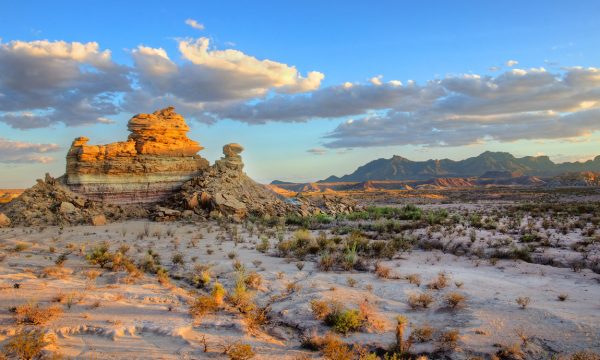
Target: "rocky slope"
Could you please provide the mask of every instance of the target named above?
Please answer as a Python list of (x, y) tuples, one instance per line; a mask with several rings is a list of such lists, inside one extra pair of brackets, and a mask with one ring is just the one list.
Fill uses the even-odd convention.
[(394, 156), (389, 159), (380, 159), (372, 161), (360, 167), (351, 174), (340, 177), (332, 176), (320, 182), (361, 182), (371, 180), (424, 180), (439, 177), (452, 178), (463, 177), (479, 177), (483, 175), (514, 174), (533, 176), (554, 176), (566, 172), (600, 171), (600, 156), (585, 162), (554, 163), (546, 156), (516, 158), (511, 154), (503, 152), (488, 152), (483, 153), (478, 156), (458, 161), (446, 159), (440, 160), (412, 161), (400, 156)]
[(142, 203), (152, 203), (162, 200), (181, 187), (184, 182), (199, 174), (210, 165), (208, 161), (195, 154), (203, 148), (196, 142), (186, 137), (189, 129), (182, 116), (177, 113), (171, 107), (149, 114), (138, 114), (129, 121), (128, 127), (131, 133), (127, 141), (101, 145), (87, 145), (89, 138), (81, 137), (75, 139), (67, 155), (66, 183), (72, 191), (92, 200), (109, 202), (115, 204)]
[(322, 213), (332, 214), (351, 211), (355, 209), (356, 205), (352, 200), (335, 197), (300, 198), (289, 201), (266, 186), (255, 182), (243, 172), (243, 162), (240, 154), (244, 150), (240, 144), (228, 144), (223, 147), (224, 156), (200, 175), (193, 178), (183, 184), (181, 190), (165, 201), (159, 209), (156, 217), (160, 219), (166, 215), (165, 209), (176, 209), (183, 212), (191, 211), (198, 215), (207, 216), (226, 216), (236, 220), (240, 220), (250, 215), (259, 216), (281, 216), (291, 213), (302, 215), (308, 215)]
[(9, 203), (0, 206), (0, 227), (15, 226), (73, 225), (82, 224), (89, 224), (102, 225), (109, 222), (134, 218), (141, 218), (149, 216), (147, 210), (138, 205), (116, 205), (87, 199), (73, 192), (64, 184), (64, 177), (55, 179), (47, 175), (44, 180), (38, 179), (37, 184), (23, 192), (20, 196)]

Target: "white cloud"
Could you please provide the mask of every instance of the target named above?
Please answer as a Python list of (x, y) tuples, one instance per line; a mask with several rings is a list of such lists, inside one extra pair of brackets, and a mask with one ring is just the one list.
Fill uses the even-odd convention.
[(179, 40), (179, 50), (184, 60), (183, 64), (176, 64), (168, 55), (164, 49), (140, 46), (132, 52), (134, 63), (134, 72), (139, 83), (140, 89), (126, 96), (126, 107), (134, 112), (143, 104), (152, 104), (156, 106), (175, 105), (186, 110), (192, 110), (189, 114), (201, 121), (213, 121), (211, 115), (203, 113), (208, 105), (217, 108), (265, 96), (270, 92), (285, 94), (293, 94), (317, 90), (324, 76), (322, 73), (314, 71), (308, 73), (306, 77), (302, 76), (294, 66), (270, 60), (261, 60), (237, 50), (230, 49), (222, 50), (211, 50), (209, 38)]
[(327, 149), (319, 148), (312, 148), (308, 150), (306, 151), (314, 155), (325, 155), (328, 151)]
[(38, 144), (25, 142), (15, 141), (3, 138), (0, 137), (0, 163), (47, 163), (52, 162), (55, 158), (43, 154), (60, 150), (59, 146), (55, 144)]
[(382, 85), (382, 80), (383, 76), (382, 75), (378, 75), (378, 76), (373, 77), (369, 80), (371, 84), (379, 86), (380, 85)]
[(205, 26), (197, 21), (193, 19), (190, 18), (185, 20), (185, 24), (195, 29), (200, 30), (204, 30), (205, 28)]
[(119, 113), (119, 109), (113, 100), (117, 93), (126, 91), (130, 88), (126, 68), (112, 62), (110, 50), (101, 50), (96, 42), (87, 43), (39, 40), (30, 42), (16, 41), (0, 44), (0, 95), (0, 120), (13, 127), (22, 129), (47, 126), (61, 122), (67, 125), (76, 125), (100, 122), (102, 117)]
[(512, 67), (518, 64), (519, 64), (519, 62), (515, 60), (509, 60), (505, 62), (505, 65), (509, 67)]

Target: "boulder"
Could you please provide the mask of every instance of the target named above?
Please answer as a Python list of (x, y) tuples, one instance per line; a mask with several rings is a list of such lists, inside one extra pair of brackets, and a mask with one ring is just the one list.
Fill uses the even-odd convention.
[(0, 228), (7, 227), (9, 227), (11, 223), (11, 221), (4, 213), (0, 213)]
[(92, 217), (91, 221), (93, 226), (100, 226), (105, 225), (107, 224), (107, 220), (105, 216), (101, 214), (100, 215), (96, 215)]
[(61, 214), (72, 214), (76, 212), (77, 210), (75, 206), (71, 203), (62, 201), (64, 202), (61, 202), (59, 210)]

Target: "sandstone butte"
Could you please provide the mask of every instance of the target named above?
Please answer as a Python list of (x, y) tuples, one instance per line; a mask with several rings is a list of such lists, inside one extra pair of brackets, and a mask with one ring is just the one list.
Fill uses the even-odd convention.
[(139, 114), (130, 119), (128, 126), (130, 133), (128, 140), (104, 145), (88, 145), (89, 138), (79, 137), (74, 140), (67, 156), (66, 183), (73, 192), (81, 194), (92, 200), (109, 202), (115, 204), (140, 203), (153, 203), (161, 201), (180, 188), (183, 183), (209, 167), (209, 161), (196, 154), (203, 148), (196, 142), (188, 138), (189, 127), (182, 116), (176, 113), (172, 106), (149, 114)]

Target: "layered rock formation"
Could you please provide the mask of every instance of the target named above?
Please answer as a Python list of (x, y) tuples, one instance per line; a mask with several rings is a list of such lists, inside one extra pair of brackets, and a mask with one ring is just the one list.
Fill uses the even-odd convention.
[(140, 203), (154, 203), (164, 199), (180, 188), (183, 183), (193, 177), (198, 175), (209, 166), (208, 161), (195, 154), (203, 148), (196, 142), (186, 137), (189, 129), (182, 116), (176, 113), (173, 106), (150, 114), (138, 114), (129, 121), (128, 128), (131, 133), (127, 141), (101, 145), (88, 145), (89, 138), (81, 137), (75, 139), (67, 155), (66, 183), (72, 191), (92, 200), (105, 201), (115, 204)]

